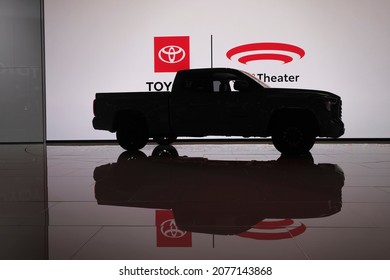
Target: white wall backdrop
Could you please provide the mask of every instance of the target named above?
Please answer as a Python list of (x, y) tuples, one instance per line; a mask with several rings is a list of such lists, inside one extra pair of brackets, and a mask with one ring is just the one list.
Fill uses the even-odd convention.
[[(76, 140), (113, 139), (115, 135), (104, 131), (95, 131), (92, 126), (92, 103), (95, 92), (130, 91), (148, 91), (147, 82), (171, 82), (175, 73), (154, 73), (154, 36), (190, 36), (190, 68), (210, 67), (211, 59), (210, 35), (213, 35), (213, 58), (214, 66), (238, 68), (256, 74), (265, 73), (269, 75), (299, 75), (297, 82), (268, 83), (274, 87), (295, 87), (320, 89), (334, 92), (343, 98), (343, 117), (346, 127), (346, 134), (342, 137), (355, 138), (390, 138), (390, 93), (388, 88), (390, 37), (390, 0), (347, 0), (343, 1), (329, 0), (312, 1), (308, 0), (288, 1), (244, 0), (240, 1), (208, 0), (187, 1), (183, 0), (45, 0), (47, 130), (47, 140)], [(260, 60), (242, 64), (234, 57), (230, 61), (226, 56), (226, 52), (236, 46), (260, 42), (288, 43), (302, 48), (306, 54), (301, 58), (293, 54), (293, 61), (288, 63), (272, 60)]]

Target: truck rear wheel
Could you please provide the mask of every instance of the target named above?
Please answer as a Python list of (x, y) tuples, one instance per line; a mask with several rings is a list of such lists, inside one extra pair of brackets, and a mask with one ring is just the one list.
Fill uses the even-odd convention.
[(274, 127), (272, 135), (272, 140), (275, 147), (280, 152), (284, 155), (299, 155), (308, 153), (313, 146), (315, 142), (315, 131), (313, 127), (310, 123), (302, 119), (296, 119), (294, 120), (287, 120), (278, 122)]
[(117, 139), (120, 146), (126, 150), (130, 151), (142, 149), (146, 145), (148, 141), (148, 136), (147, 129), (139, 123), (134, 121), (130, 122), (121, 123), (118, 128), (116, 134)]

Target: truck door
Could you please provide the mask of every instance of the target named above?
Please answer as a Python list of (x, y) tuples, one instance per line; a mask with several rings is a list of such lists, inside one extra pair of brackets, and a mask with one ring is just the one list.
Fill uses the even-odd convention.
[(214, 94), (214, 85), (212, 79), (198, 78), (186, 80), (181, 90), (172, 94), (170, 101), (171, 123), (173, 134), (180, 136), (195, 136), (218, 135), (219, 127), (221, 124), (220, 113), (221, 115), (221, 104), (218, 99), (220, 98), (218, 95)]
[(249, 87), (248, 81), (236, 79), (238, 80), (231, 80), (225, 81), (227, 90), (219, 93), (221, 96), (220, 100), (221, 106), (220, 110), (221, 126), (227, 135), (246, 136), (252, 136), (259, 133), (259, 129), (263, 106), (261, 93), (257, 90)]

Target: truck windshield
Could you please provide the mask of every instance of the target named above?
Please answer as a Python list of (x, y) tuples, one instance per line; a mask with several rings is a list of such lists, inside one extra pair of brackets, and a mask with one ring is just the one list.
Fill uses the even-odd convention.
[(262, 87), (265, 88), (270, 88), (270, 86), (269, 86), (265, 83), (259, 79), (255, 76), (251, 74), (244, 71), (239, 71), (241, 72), (247, 76), (258, 84)]

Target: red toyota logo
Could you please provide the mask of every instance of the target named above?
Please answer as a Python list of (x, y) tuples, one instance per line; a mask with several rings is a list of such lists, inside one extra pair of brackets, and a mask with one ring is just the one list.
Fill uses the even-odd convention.
[(180, 70), (189, 69), (190, 67), (190, 49), (189, 36), (178, 36), (174, 37), (154, 37), (154, 60), (155, 72), (176, 72)]
[(291, 54), (296, 54), (301, 58), (305, 55), (305, 51), (301, 48), (297, 46), (289, 44), (284, 43), (268, 42), (262, 42), (258, 43), (255, 43), (243, 45), (238, 46), (229, 50), (226, 55), (231, 61), (234, 55), (240, 63), (246, 64), (249, 62), (261, 60), (275, 60), (284, 62), (284, 64), (289, 63), (295, 58)]
[(184, 59), (186, 55), (186, 53), (183, 48), (182, 48), (178, 46), (165, 46), (167, 47), (163, 47), (158, 53), (158, 56), (160, 60), (166, 63), (171, 64), (178, 63)]

